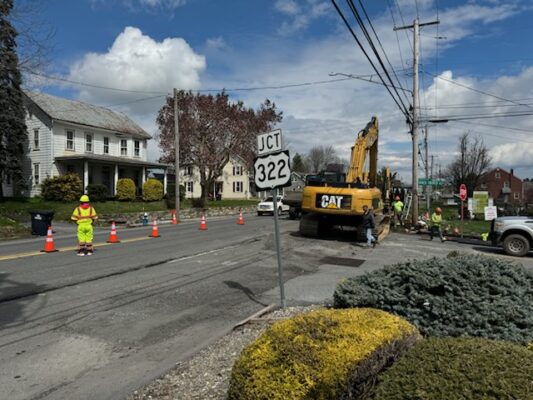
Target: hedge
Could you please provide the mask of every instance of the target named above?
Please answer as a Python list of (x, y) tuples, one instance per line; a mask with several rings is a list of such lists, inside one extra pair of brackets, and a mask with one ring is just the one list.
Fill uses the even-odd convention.
[(107, 200), (108, 192), (108, 187), (102, 184), (91, 184), (87, 186), (87, 193), (89, 197), (92, 202), (104, 202)]
[(377, 373), (389, 365), (415, 343), (419, 336), (415, 327), (400, 318), (379, 310), (371, 309), (353, 309), (349, 310), (318, 310), (289, 319), (274, 324), (254, 342), (243, 351), (232, 369), (227, 400), (247, 399), (290, 400), (307, 399), (342, 399), (350, 393), (357, 393), (357, 399), (365, 399), (371, 391)]
[(470, 400), (533, 399), (533, 352), (525, 347), (506, 342), (477, 338), (429, 338), (418, 343), (404, 356), (397, 361), (393, 366), (378, 377), (378, 384), (375, 391), (374, 400), (402, 400), (407, 399), (446, 400), (455, 399)]
[(131, 201), (135, 200), (136, 196), (136, 189), (135, 184), (132, 179), (128, 178), (120, 178), (117, 183), (117, 191), (116, 198), (121, 201)]
[[(175, 209), (175, 185), (173, 182), (172, 184), (168, 184), (167, 187), (166, 204), (169, 209)], [(185, 189), (184, 185), (180, 185), (179, 194), (180, 198), (180, 202), (182, 202), (185, 198)]]
[(465, 335), (507, 340), (524, 344), (533, 341), (533, 275), (521, 267), (504, 260), (480, 255), (460, 255), (450, 258), (434, 258), (427, 260), (415, 260), (383, 268), (365, 275), (347, 279), (339, 284), (334, 293), (334, 304), (335, 308), (358, 307), (375, 307), (405, 318), (419, 328), (423, 334), (434, 336), (461, 336)]
[(163, 184), (157, 179), (153, 178), (148, 178), (143, 186), (143, 194), (142, 196), (144, 201), (158, 201), (162, 199), (164, 194), (163, 192), (164, 190)]
[(41, 185), (41, 195), (45, 200), (52, 201), (63, 201), (65, 202), (78, 201), (83, 192), (82, 182), (79, 176), (73, 173), (45, 179)]

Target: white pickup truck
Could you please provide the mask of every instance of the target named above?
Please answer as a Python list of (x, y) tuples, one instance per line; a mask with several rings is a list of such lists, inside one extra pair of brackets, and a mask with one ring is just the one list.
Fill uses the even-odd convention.
[[(273, 197), (267, 197), (266, 199), (260, 202), (257, 206), (257, 215), (260, 216), (264, 214), (273, 214), (274, 210)], [(283, 197), (278, 195), (277, 200), (277, 207), (278, 215), (280, 215), (284, 212), (289, 212), (289, 206), (283, 202)]]
[(509, 216), (507, 217), (500, 217), (493, 220), (491, 227), (490, 239), (494, 246), (503, 247), (504, 251), (509, 255), (516, 256), (526, 256), (533, 247), (533, 217), (521, 216)]

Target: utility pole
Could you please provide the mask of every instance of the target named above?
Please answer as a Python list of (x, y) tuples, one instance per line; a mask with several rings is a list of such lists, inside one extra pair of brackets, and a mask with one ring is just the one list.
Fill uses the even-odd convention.
[(173, 91), (174, 107), (174, 114), (175, 148), (175, 198), (176, 218), (179, 223), (180, 220), (179, 216), (180, 212), (180, 191), (179, 168), (179, 112), (177, 94), (177, 90), (175, 87)]
[(413, 90), (412, 125), (412, 210), (412, 228), (416, 225), (418, 221), (419, 206), (418, 189), (418, 118), (417, 114), (419, 109), (419, 78), (418, 74), (419, 64), (419, 31), (420, 27), (430, 25), (439, 24), (441, 21), (434, 21), (426, 23), (420, 23), (418, 18), (414, 20), (413, 25), (405, 26), (394, 28), (394, 30), (413, 29), (414, 34), (413, 39)]
[(425, 129), (424, 143), (425, 147), (425, 172), (426, 184), (425, 188), (426, 202), (426, 207), (429, 213), (430, 207), (430, 195), (432, 187), (429, 183), (430, 177), (429, 170), (428, 149), (428, 127), (426, 124)]

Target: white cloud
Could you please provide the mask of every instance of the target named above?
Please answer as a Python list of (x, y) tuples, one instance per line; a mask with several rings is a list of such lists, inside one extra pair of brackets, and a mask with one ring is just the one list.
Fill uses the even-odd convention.
[(209, 38), (206, 41), (206, 45), (207, 49), (212, 50), (219, 50), (223, 49), (227, 47), (227, 45), (225, 41), (222, 37), (218, 36), (219, 37)]
[(276, 10), (290, 18), (289, 20), (283, 21), (278, 31), (282, 35), (289, 35), (298, 31), (306, 29), (313, 21), (332, 11), (329, 3), (319, 0), (308, 0), (299, 2), (292, 0), (278, 0), (274, 5)]
[(292, 0), (277, 0), (274, 5), (276, 9), (280, 12), (291, 16), (295, 15), (300, 12), (300, 8), (296, 1)]
[(490, 151), (493, 158), (494, 164), (506, 168), (526, 167), (533, 168), (533, 144), (526, 145), (523, 143), (509, 143), (496, 146)]

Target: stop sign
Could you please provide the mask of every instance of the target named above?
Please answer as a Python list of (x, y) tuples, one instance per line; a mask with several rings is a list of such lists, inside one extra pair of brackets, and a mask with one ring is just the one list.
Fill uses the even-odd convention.
[(460, 187), (460, 197), (461, 201), (465, 201), (467, 198), (467, 188), (465, 184), (461, 184)]

